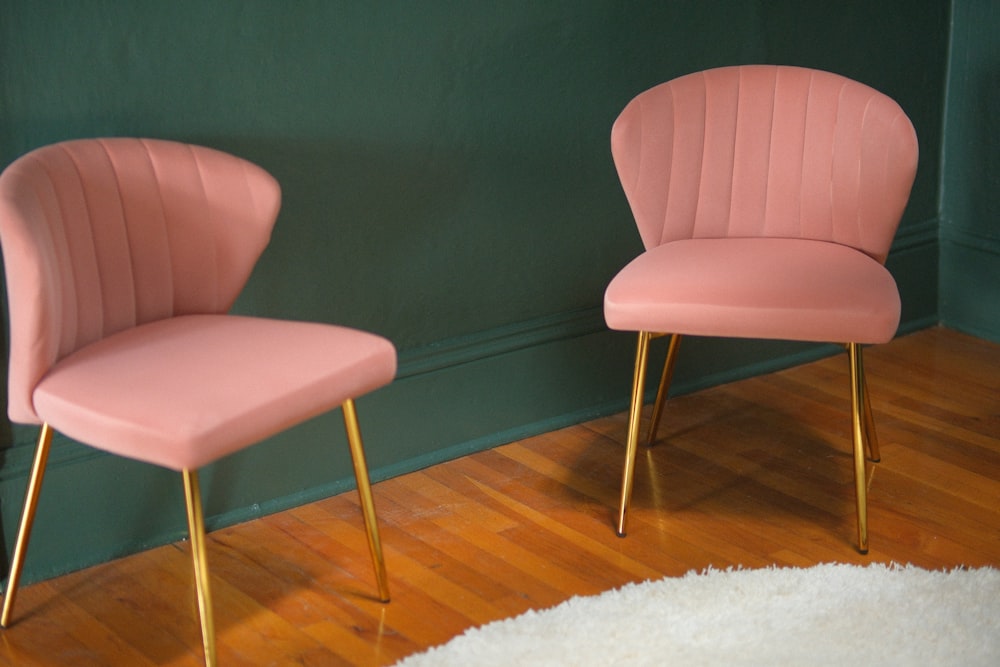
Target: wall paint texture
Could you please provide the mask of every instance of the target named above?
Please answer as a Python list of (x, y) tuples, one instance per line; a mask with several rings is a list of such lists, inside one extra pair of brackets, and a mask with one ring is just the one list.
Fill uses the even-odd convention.
[(940, 318), (945, 325), (995, 341), (1000, 341), (1000, 38), (1000, 4), (990, 0), (961, 0), (953, 3), (953, 25), (949, 66), (943, 162), (940, 277)]
[[(631, 374), (634, 337), (606, 331), (601, 313), (604, 286), (641, 247), (611, 163), (608, 132), (617, 113), (637, 92), (674, 76), (715, 66), (756, 61), (822, 67), (864, 81), (894, 97), (911, 116), (921, 141), (921, 160), (912, 199), (888, 262), (904, 294), (903, 332), (938, 322), (938, 237), (944, 115), (951, 8), (948, 2), (867, 2), (679, 0), (653, 3), (602, 0), (535, 2), (278, 2), (274, 0), (9, 1), (0, 5), (0, 165), (39, 145), (81, 136), (142, 135), (208, 144), (253, 160), (272, 172), (283, 185), (284, 205), (273, 239), (235, 310), (259, 315), (337, 322), (373, 330), (394, 340), (401, 353), (397, 382), (358, 402), (372, 473), (376, 480), (552, 428), (625, 408)], [(180, 537), (185, 531), (179, 479), (171, 473), (104, 455), (62, 438), (54, 446), (25, 577), (38, 579)], [(315, 420), (205, 470), (203, 482), (209, 527), (232, 523), (353, 487), (339, 413)], [(682, 392), (830, 354), (833, 348), (776, 342), (701, 340), (686, 345), (675, 379)], [(35, 430), (8, 424), (0, 454), (0, 518), (6, 544), (12, 544)]]

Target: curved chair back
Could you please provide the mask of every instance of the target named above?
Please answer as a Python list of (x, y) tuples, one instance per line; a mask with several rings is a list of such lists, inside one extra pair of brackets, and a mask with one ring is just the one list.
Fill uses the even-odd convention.
[(868, 86), (831, 73), (790, 66), (753, 65), (720, 68), (683, 76), (642, 92), (625, 107), (613, 126), (611, 152), (646, 249), (671, 241), (689, 238), (751, 237), (806, 238), (852, 246), (883, 263), (907, 202), (917, 165), (917, 140), (912, 124), (895, 101)]
[(116, 138), (76, 140), (43, 147), (20, 157), (4, 171), (0, 184), (0, 227), (6, 271), (10, 318), (9, 415), (18, 423), (40, 423), (30, 398), (36, 385), (54, 363), (83, 346), (130, 327), (178, 315), (227, 312), (231, 307), (268, 242), (281, 203), (278, 181), (253, 163), (212, 149), (160, 140)]

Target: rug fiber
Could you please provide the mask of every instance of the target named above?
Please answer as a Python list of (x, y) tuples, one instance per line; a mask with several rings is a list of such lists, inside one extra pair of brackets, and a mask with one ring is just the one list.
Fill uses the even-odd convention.
[(397, 667), (461, 667), (567, 665), (775, 665), (854, 666), (867, 664), (993, 667), (1000, 665), (1000, 570), (992, 568), (931, 571), (909, 566), (823, 564), (810, 568), (789, 568), (709, 570), (680, 577), (628, 585), (597, 596), (573, 598), (549, 610), (535, 611), (473, 629), (443, 645), (402, 660)]

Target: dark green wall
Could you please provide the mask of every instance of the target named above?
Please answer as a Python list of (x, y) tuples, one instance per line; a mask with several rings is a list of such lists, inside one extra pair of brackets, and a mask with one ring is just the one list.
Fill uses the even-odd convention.
[(954, 17), (949, 71), (943, 163), (941, 241), (941, 288), (940, 315), (944, 324), (1000, 343), (1000, 4), (992, 0), (956, 0), (953, 11)]
[[(377, 331), (397, 342), (401, 373), (396, 383), (358, 402), (375, 479), (626, 407), (634, 338), (605, 331), (601, 311), (604, 285), (641, 247), (613, 169), (608, 146), (611, 122), (630, 97), (651, 85), (696, 69), (747, 62), (778, 62), (828, 68), (869, 83), (896, 98), (912, 117), (923, 146), (917, 184), (889, 262), (903, 292), (905, 331), (937, 322), (939, 188), (950, 5), (946, 2), (757, 0), (477, 2), (75, 1), (6, 0), (0, 7), (0, 165), (37, 146), (76, 136), (145, 135), (202, 143), (238, 153), (268, 168), (284, 186), (284, 207), (270, 247), (237, 307), (240, 312), (345, 323)], [(42, 577), (178, 537), (184, 530), (179, 481), (169, 474), (58, 439), (42, 500), (26, 578)], [(338, 413), (321, 418), (210, 468), (203, 479), (210, 526), (223, 525), (352, 487)], [(828, 354), (831, 348), (770, 342), (697, 340), (686, 346), (678, 370), (678, 388), (685, 391)], [(14, 427), (0, 467), (0, 516), (9, 549), (20, 506), (34, 430)]]

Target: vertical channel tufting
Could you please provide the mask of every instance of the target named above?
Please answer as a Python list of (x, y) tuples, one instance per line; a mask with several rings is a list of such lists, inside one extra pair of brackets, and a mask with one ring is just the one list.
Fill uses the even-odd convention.
[(719, 68), (686, 75), (654, 87), (635, 97), (619, 115), (612, 133), (612, 150), (624, 189), (646, 248), (687, 237), (766, 236), (830, 241), (850, 245), (884, 262), (899, 219), (884, 212), (900, 210), (908, 197), (917, 158), (916, 137), (911, 124), (896, 102), (869, 87), (829, 72), (786, 66), (751, 65)]
[(216, 278), (212, 269), (214, 252), (210, 244), (211, 225), (221, 224), (208, 208), (203, 179), (194, 158), (192, 146), (147, 142), (155, 175), (155, 181), (166, 224), (170, 261), (169, 268), (174, 287), (171, 309), (173, 315), (209, 312), (218, 312)]
[(640, 191), (649, 193), (640, 198), (646, 202), (640, 234), (646, 248), (665, 243), (666, 223), (671, 211), (676, 205), (677, 197), (683, 196), (678, 185), (681, 179), (675, 170), (678, 151), (676, 141), (680, 114), (676, 106), (676, 97), (671, 89), (665, 87), (657, 97), (639, 101), (635, 122), (643, 131), (635, 137), (642, 160), (638, 166), (640, 179), (647, 172), (653, 175)]
[(82, 345), (100, 338), (103, 334), (103, 299), (99, 288), (101, 282), (100, 267), (93, 233), (87, 180), (81, 170), (81, 165), (71, 146), (65, 146), (59, 158), (46, 164), (53, 187), (59, 202), (61, 217), (49, 225), (54, 237), (63, 244), (63, 251), (59, 253), (58, 263), (50, 269), (59, 275), (64, 288), (62, 292), (63, 296), (57, 307), (60, 321), (52, 324), (60, 330), (59, 356), (64, 356)]
[[(676, 171), (679, 149), (676, 138), (681, 130), (677, 127), (681, 119), (681, 113), (677, 107), (677, 100), (673, 90), (665, 88), (661, 97), (662, 108), (654, 111), (655, 115), (651, 117), (643, 108), (645, 104), (640, 104), (640, 108), (643, 112), (640, 117), (640, 125), (645, 133), (637, 138), (641, 143), (640, 150), (645, 160), (638, 166), (643, 169), (643, 164), (658, 165), (662, 163), (662, 167), (649, 170), (656, 173), (656, 177), (647, 186), (653, 195), (659, 190), (663, 195), (662, 202), (654, 196), (645, 197), (652, 205), (647, 213), (649, 230), (643, 237), (651, 239), (646, 242), (646, 248), (666, 242), (666, 226), (673, 210), (683, 201), (684, 193), (681, 186), (682, 176)], [(646, 135), (658, 137), (656, 142), (645, 140)], [(650, 242), (658, 238), (659, 242)]]
[(866, 149), (872, 143), (866, 140), (867, 129), (874, 100), (870, 94), (864, 98), (863, 109), (859, 114), (860, 120), (858, 131), (859, 141), (856, 158), (858, 163), (857, 174), (857, 184), (856, 205), (853, 217), (853, 225), (859, 247), (871, 247), (872, 239), (865, 227), (865, 219), (864, 214), (866, 209), (864, 197), (866, 170), (872, 163)]
[[(15, 160), (0, 176), (0, 212), (10, 317), (31, 325), (12, 328), (8, 413), (18, 423), (38, 423), (31, 398), (35, 385), (54, 363), (89, 343), (128, 327), (180, 314), (225, 312), (231, 307), (268, 242), (280, 205), (280, 186), (266, 171), (244, 160), (218, 151), (168, 141), (115, 138), (76, 140), (39, 148)], [(219, 273), (231, 274), (222, 282)], [(124, 310), (124, 318), (111, 315)]]
[(803, 159), (809, 73), (803, 70), (777, 69), (773, 90), (771, 130), (764, 216), (764, 228), (769, 235), (793, 238), (800, 237), (801, 231), (798, 222), (801, 216), (801, 203)]
[(832, 174), (833, 182), (831, 204), (833, 225), (831, 239), (837, 242), (857, 247), (861, 243), (854, 224), (859, 184), (858, 179), (859, 160), (856, 149), (859, 144), (859, 124), (856, 115), (856, 101), (852, 93), (854, 89), (843, 83), (839, 88), (834, 149), (832, 160)]
[[(650, 217), (659, 221), (659, 233), (654, 236), (659, 239), (658, 244), (645, 239), (654, 239), (653, 229), (642, 236), (647, 248), (664, 242), (663, 236), (666, 223), (667, 212), (670, 208), (672, 199), (673, 165), (675, 154), (673, 139), (677, 131), (677, 114), (675, 106), (675, 101), (672, 91), (667, 90), (666, 103), (661, 113), (669, 113), (669, 117), (661, 121), (668, 139), (663, 142), (663, 162), (665, 166), (661, 173), (656, 173), (656, 182), (650, 186), (657, 189), (662, 193), (663, 201), (659, 211), (650, 211)], [(647, 124), (645, 114), (640, 111), (637, 125), (640, 129), (635, 139), (639, 146), (639, 155), (643, 158), (637, 166), (639, 175), (643, 173), (643, 164), (646, 158), (657, 159), (657, 155), (650, 155), (650, 151), (645, 148), (647, 144), (645, 137)], [(649, 133), (655, 133), (656, 125), (652, 125)]]
[(826, 73), (811, 72), (803, 148), (804, 152), (800, 198), (801, 213), (798, 223), (801, 237), (823, 240), (832, 240), (833, 224), (831, 202), (833, 187), (832, 163), (837, 113), (837, 94)]
[(703, 202), (703, 197), (709, 190), (706, 180), (706, 176), (714, 173), (712, 161), (708, 146), (708, 130), (712, 125), (709, 121), (712, 105), (712, 90), (706, 74), (692, 80), (698, 87), (690, 96), (684, 95), (681, 100), (689, 99), (696, 104), (691, 108), (686, 108), (682, 105), (683, 122), (675, 131), (675, 137), (690, 136), (690, 147), (686, 163), (674, 163), (673, 168), (681, 174), (689, 170), (692, 175), (697, 174), (697, 179), (688, 184), (683, 193), (682, 200), (687, 202), (683, 216), (670, 216), (665, 223), (670, 226), (667, 238), (672, 239), (697, 235), (705, 217), (712, 218), (710, 207), (706, 205), (718, 200), (712, 199), (708, 202)]
[[(86, 267), (92, 267), (92, 263), (75, 259), (80, 250), (71, 245), (67, 232), (71, 227), (70, 217), (84, 209), (80, 204), (81, 196), (74, 201), (66, 201), (74, 194), (72, 165), (68, 155), (59, 153), (51, 163), (39, 162), (33, 166), (45, 177), (30, 180), (41, 201), (42, 213), (35, 219), (53, 220), (53, 225), (38, 225), (31, 228), (37, 247), (36, 252), (46, 257), (44, 281), (37, 296), (41, 325), (37, 337), (38, 343), (44, 350), (39, 353), (52, 360), (74, 348), (79, 329), (78, 298), (79, 281), (77, 275)], [(66, 187), (56, 187), (56, 181), (66, 181)]]
[(733, 191), (728, 226), (724, 235), (741, 237), (767, 235), (767, 230), (764, 225), (765, 195), (767, 184), (772, 129), (770, 125), (773, 114), (773, 82), (775, 71), (771, 68), (744, 67), (737, 69), (738, 102), (736, 110), (736, 141), (732, 159)]
[[(204, 256), (206, 264), (203, 268), (207, 274), (203, 279), (206, 294), (211, 302), (211, 308), (215, 310), (226, 309), (220, 296), (221, 289), (219, 264), (220, 242), (218, 236), (218, 227), (219, 221), (214, 220), (204, 226), (204, 241), (206, 252)], [(213, 210), (205, 169), (193, 147), (188, 147), (193, 173), (197, 175), (200, 195), (204, 203), (204, 210), (209, 211)]]
[(163, 275), (168, 277), (172, 287), (169, 302), (166, 308), (171, 316), (181, 314), (182, 295), (185, 289), (184, 282), (179, 275), (179, 267), (184, 267), (184, 258), (182, 254), (182, 247), (176, 247), (174, 239), (179, 235), (170, 233), (175, 223), (170, 213), (170, 206), (171, 194), (167, 189), (165, 180), (167, 175), (163, 171), (158, 145), (144, 140), (142, 144), (150, 164), (152, 179), (156, 195), (154, 200), (157, 204), (164, 224), (164, 237), (163, 241), (164, 255), (167, 261), (166, 265), (162, 267)]
[(131, 256), (136, 323), (146, 323), (173, 315), (173, 280), (169, 259), (170, 251), (162, 203), (148, 147), (142, 141), (117, 142), (110, 144), (105, 140), (105, 145), (112, 156), (119, 174), (128, 178), (121, 183), (124, 216), (128, 232), (129, 250)]
[[(662, 143), (671, 147), (666, 159), (669, 169), (666, 174), (670, 185), (670, 198), (664, 211), (656, 217), (660, 237), (666, 241), (690, 236), (698, 225), (700, 183), (704, 169), (704, 137), (706, 114), (705, 84), (699, 77), (692, 77), (679, 86), (663, 86), (660, 96), (670, 102), (671, 117)], [(656, 164), (665, 159), (659, 155), (648, 155), (647, 163)], [(656, 131), (657, 120), (652, 118), (650, 124), (654, 127), (649, 131)]]
[(674, 153), (672, 145), (673, 112), (670, 91), (666, 89), (665, 95), (640, 101), (625, 123), (624, 137), (630, 151), (636, 158), (632, 167), (635, 171), (634, 191), (644, 193), (641, 207), (637, 209), (640, 221), (639, 230), (644, 246), (651, 247), (659, 244), (663, 226), (663, 218), (673, 199), (671, 184), (674, 178), (671, 166)]
[(110, 150), (104, 142), (96, 142), (96, 147), (100, 149), (108, 166), (109, 178), (114, 185), (113, 189), (109, 187), (107, 197), (107, 223), (118, 236), (114, 254), (119, 256), (109, 258), (109, 263), (115, 266), (108, 273), (112, 274), (112, 289), (107, 290), (113, 297), (104, 301), (110, 312), (105, 318), (105, 335), (137, 325), (137, 301), (135, 291), (135, 259), (129, 232), (125, 199), (127, 190), (123, 185), (123, 179), (127, 177), (127, 172), (119, 169)]
[[(124, 216), (122, 200), (122, 185), (106, 147), (100, 141), (74, 145), (73, 155), (84, 181), (90, 230), (93, 241), (97, 263), (98, 282), (93, 288), (100, 296), (100, 338), (134, 326), (136, 322), (131, 251)], [(92, 342), (88, 339), (80, 344)]]
[[(733, 155), (736, 148), (736, 110), (739, 104), (738, 91), (730, 72), (715, 70), (691, 78), (699, 83), (700, 90), (691, 91), (692, 98), (702, 101), (701, 107), (687, 110), (698, 122), (696, 133), (700, 141), (698, 157), (688, 168), (698, 170), (699, 178), (690, 196), (695, 203), (690, 226), (679, 220), (671, 221), (671, 238), (707, 237), (724, 236), (729, 226), (732, 203), (733, 179)], [(684, 169), (684, 165), (678, 165), (678, 169)]]
[(807, 182), (806, 165), (809, 148), (809, 129), (812, 116), (813, 96), (813, 88), (815, 83), (816, 71), (809, 70), (807, 80), (803, 93), (805, 99), (802, 117), (801, 135), (801, 152), (798, 163), (799, 173), (797, 199), (797, 237), (802, 238), (807, 236), (806, 230), (808, 222), (807, 217), (807, 211), (805, 203)]
[[(870, 110), (866, 115), (864, 130), (866, 138), (863, 159), (865, 171), (862, 175), (861, 210), (860, 222), (863, 232), (863, 240), (871, 255), (880, 261), (884, 260), (892, 238), (884, 227), (875, 225), (870, 221), (889, 216), (898, 206), (905, 206), (906, 200), (901, 198), (904, 191), (900, 186), (898, 165), (917, 160), (915, 153), (911, 155), (906, 154), (905, 147), (916, 141), (912, 126), (901, 110), (888, 108), (873, 98)], [(867, 136), (894, 136), (894, 141), (888, 142), (870, 141)]]

